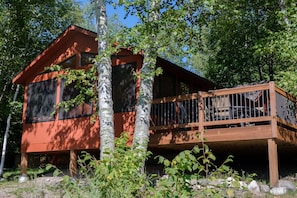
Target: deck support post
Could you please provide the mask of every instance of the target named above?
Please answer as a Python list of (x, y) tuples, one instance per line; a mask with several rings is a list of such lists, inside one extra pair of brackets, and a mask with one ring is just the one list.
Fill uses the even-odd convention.
[(21, 176), (19, 177), (19, 181), (20, 183), (28, 181), (27, 171), (28, 163), (28, 154), (24, 152), (22, 152), (21, 155)]
[(278, 184), (279, 178), (278, 161), (277, 142), (276, 144), (275, 139), (268, 139), (268, 150), (269, 168), (269, 175), (270, 185), (273, 186), (277, 186)]
[(24, 152), (22, 152), (21, 155), (21, 172), (22, 176), (23, 174), (27, 174), (28, 159), (28, 154)]
[(70, 176), (73, 177), (77, 175), (77, 154), (75, 150), (70, 150), (70, 155), (69, 170)]

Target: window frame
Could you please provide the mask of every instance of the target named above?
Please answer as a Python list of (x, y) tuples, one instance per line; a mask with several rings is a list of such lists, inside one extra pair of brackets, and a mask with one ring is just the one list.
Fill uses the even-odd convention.
[[(71, 119), (75, 118), (88, 117), (93, 115), (93, 107), (94, 107), (92, 102), (87, 102), (86, 100), (83, 104), (79, 105), (76, 104), (67, 111), (62, 107), (59, 108), (58, 113), (58, 120), (62, 120)], [(63, 94), (65, 93), (65, 89), (68, 85), (66, 87), (65, 84), (66, 79), (61, 78), (60, 83), (60, 102), (66, 101), (74, 98), (79, 94), (74, 93), (75, 96), (69, 96), (69, 92), (72, 92), (72, 90), (68, 90), (68, 95), (64, 96), (65, 97), (70, 97), (70, 99), (63, 99)], [(74, 85), (73, 86), (68, 89), (75, 89), (75, 85), (73, 82), (70, 86)], [(79, 89), (74, 91), (78, 91), (79, 93)], [(88, 109), (89, 111), (85, 110)]]
[(79, 67), (85, 67), (91, 64), (95, 64), (91, 61), (90, 63), (83, 63), (83, 55), (85, 54), (94, 55), (94, 59), (96, 57), (97, 53), (91, 52), (81, 52), (80, 55)]
[[(77, 61), (76, 62), (77, 58), (76, 59), (77, 55), (75, 54), (74, 54), (70, 56), (57, 64), (58, 65), (62, 67), (63, 69), (70, 68), (68, 69), (73, 69), (77, 68), (77, 63), (76, 65)], [(75, 63), (73, 67), (71, 66), (72, 67), (65, 66), (65, 67), (61, 64), (63, 64), (70, 60), (71, 59), (73, 59), (74, 58)]]
[[(53, 79), (41, 80), (43, 81), (33, 82), (28, 84), (28, 88), (26, 94), (27, 94), (27, 98), (25, 116), (25, 123), (29, 124), (30, 123), (34, 123), (45, 122), (54, 121), (55, 119), (55, 114), (57, 101), (56, 100), (57, 92), (57, 88), (58, 82), (57, 78), (51, 78)], [(51, 84), (47, 86), (43, 85), (43, 92), (41, 93), (36, 92), (36, 89), (41, 89), (37, 87), (40, 86), (42, 87), (42, 83), (46, 83), (47, 82), (51, 82)], [(52, 101), (52, 107), (48, 106), (45, 105), (49, 103), (44, 102), (49, 100)], [(49, 94), (45, 94), (45, 92), (53, 92), (49, 95), (52, 97), (48, 97)], [(37, 101), (36, 103), (37, 98), (41, 98)], [(36, 106), (37, 106), (37, 110), (36, 111)], [(52, 100), (49, 99), (52, 98)], [(29, 90), (32, 89), (34, 90)], [(38, 115), (33, 115), (36, 114)]]

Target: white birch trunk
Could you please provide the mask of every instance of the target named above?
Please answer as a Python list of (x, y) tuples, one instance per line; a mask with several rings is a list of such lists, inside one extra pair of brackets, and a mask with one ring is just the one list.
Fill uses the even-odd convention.
[[(12, 113), (11, 111), (7, 119), (7, 121), (6, 128), (3, 141), (2, 151), (0, 167), (0, 178), (2, 177), (4, 165), (6, 153), (7, 143), (9, 135), (10, 126), (12, 114)], [(14, 94), (13, 101), (14, 102), (15, 102), (19, 91), (19, 86), (18, 84)]]
[(151, 105), (153, 97), (153, 91), (154, 75), (152, 75), (154, 72), (155, 68), (156, 58), (157, 58), (154, 52), (153, 53), (150, 49), (146, 51), (145, 50), (143, 65), (141, 71), (142, 75), (146, 76), (142, 78), (140, 84), (140, 91), (137, 102), (136, 113), (135, 129), (133, 139), (133, 147), (139, 149), (140, 149), (144, 152), (146, 152), (148, 144), (149, 138), (150, 117)]
[[(147, 150), (149, 139), (150, 115), (151, 109), (151, 105), (153, 98), (153, 86), (155, 74), (157, 54), (157, 48), (155, 40), (157, 35), (153, 34), (148, 36), (150, 37), (150, 41), (147, 41), (145, 50), (143, 48), (144, 54), (143, 67), (142, 65), (141, 74), (142, 78), (140, 84), (140, 90), (137, 102), (136, 113), (135, 129), (133, 139), (133, 148), (141, 149), (141, 151), (146, 152)], [(152, 0), (150, 4), (151, 13), (149, 15), (148, 21), (152, 23), (158, 20), (159, 14), (157, 7), (160, 0)]]
[[(98, 88), (97, 86), (98, 96), (99, 117), (100, 123), (100, 156), (101, 160), (104, 156), (108, 156), (108, 154), (103, 152), (108, 151), (112, 151), (114, 148), (114, 127), (113, 112), (112, 89), (112, 83), (111, 85), (112, 73), (111, 62), (110, 57), (102, 57), (95, 64), (97, 68), (98, 74)], [(106, 7), (105, 0), (94, 0), (95, 4), (97, 24), (98, 46), (98, 54), (103, 53), (107, 50), (107, 24)]]
[(286, 13), (283, 17), (283, 19), (286, 25), (289, 25), (290, 23), (289, 19), (288, 19), (285, 3), (285, 1), (283, 0), (278, 1), (280, 2), (280, 8), (283, 13)]

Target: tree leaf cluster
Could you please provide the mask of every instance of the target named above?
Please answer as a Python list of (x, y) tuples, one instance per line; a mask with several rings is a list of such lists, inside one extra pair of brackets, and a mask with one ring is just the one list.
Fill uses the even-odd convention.
[[(60, 0), (47, 0), (43, 1), (33, 0), (0, 0), (0, 18), (1, 22), (0, 31), (0, 91), (0, 142), (2, 142), (3, 135), (6, 125), (6, 120), (10, 112), (13, 111), (11, 130), (8, 147), (8, 152), (19, 152), (20, 141), (22, 128), (21, 124), (22, 116), (22, 109), (20, 105), (21, 103), (9, 105), (12, 100), (15, 91), (15, 87), (12, 83), (12, 79), (31, 61), (43, 50), (47, 47), (47, 45), (72, 23), (82, 24), (82, 19), (79, 4), (72, 0), (58, 1)], [(17, 101), (23, 101), (23, 90), (22, 90), (18, 97)], [(10, 107), (18, 107), (12, 109)]]
[(278, 1), (245, 1), (241, 0), (231, 1), (217, 0), (214, 5), (214, 13), (210, 15), (204, 36), (204, 41), (206, 48), (203, 49), (204, 66), (199, 66), (204, 76), (221, 85), (228, 87), (246, 83), (275, 80), (275, 76), (293, 66), (296, 65), (296, 7), (296, 2), (290, 0)]

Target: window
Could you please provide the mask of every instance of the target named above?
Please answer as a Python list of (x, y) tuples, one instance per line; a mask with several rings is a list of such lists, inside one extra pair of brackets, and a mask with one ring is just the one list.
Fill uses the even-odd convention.
[(180, 95), (182, 95), (189, 94), (190, 92), (190, 85), (188, 83), (181, 81), (180, 80), (179, 85), (178, 90), (179, 88), (178, 93)]
[(81, 64), (79, 65), (84, 66), (85, 66), (89, 64), (93, 64), (93, 59), (94, 59), (96, 55), (97, 54), (93, 53), (82, 52), (81, 55)]
[[(60, 121), (62, 119), (76, 118), (81, 117), (88, 116), (92, 115), (92, 103), (87, 101), (89, 100), (87, 99), (86, 98), (86, 102), (80, 105), (75, 105), (72, 107), (67, 111), (63, 108), (61, 107), (59, 111), (59, 117)], [(61, 90), (60, 95), (61, 101), (67, 101), (74, 98), (80, 93), (78, 89), (74, 87), (74, 83), (69, 85), (65, 86), (65, 79), (62, 79), (61, 82)]]
[(154, 84), (154, 98), (159, 98), (164, 97), (175, 96), (176, 90), (175, 92), (176, 88), (175, 77), (169, 73), (168, 73), (164, 71), (163, 70), (163, 74), (159, 75), (160, 76), (155, 77)]
[(54, 120), (54, 116), (53, 113), (55, 112), (56, 98), (56, 94), (57, 80), (55, 79), (52, 79), (48, 80), (34, 83), (30, 83), (28, 86), (28, 92), (27, 94), (28, 96), (26, 112), (26, 123), (32, 123), (37, 122), (50, 121)]
[(112, 69), (112, 84), (113, 94), (114, 111), (115, 113), (122, 112), (129, 112), (134, 110), (135, 108), (136, 101), (135, 86), (135, 79), (133, 73), (134, 72), (136, 67), (136, 63), (131, 63), (127, 64), (118, 66), (113, 66)]
[(76, 66), (76, 55), (73, 56), (65, 60), (58, 64), (59, 65), (63, 68), (75, 68)]

